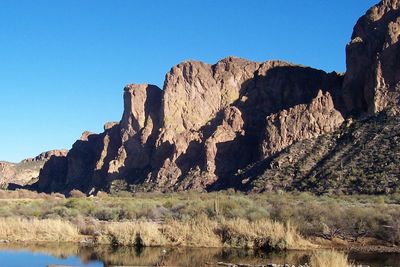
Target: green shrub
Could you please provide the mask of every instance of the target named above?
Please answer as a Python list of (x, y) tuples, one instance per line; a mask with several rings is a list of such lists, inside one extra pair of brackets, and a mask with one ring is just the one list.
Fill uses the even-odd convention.
[(94, 216), (97, 219), (103, 221), (113, 221), (117, 220), (119, 216), (119, 212), (116, 210), (108, 208), (102, 208), (102, 209), (95, 211)]

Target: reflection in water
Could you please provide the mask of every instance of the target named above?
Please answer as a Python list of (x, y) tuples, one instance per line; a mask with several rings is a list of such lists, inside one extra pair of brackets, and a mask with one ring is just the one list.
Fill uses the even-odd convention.
[[(109, 249), (97, 249), (97, 255), (108, 265), (130, 265), (153, 266), (205, 266), (208, 262), (208, 266), (219, 261), (228, 262), (252, 264), (272, 263), (284, 263), (297, 264), (303, 260), (304, 262), (305, 253), (275, 254), (267, 254), (256, 253), (252, 251), (225, 249), (204, 249), (172, 248), (168, 249), (156, 248), (151, 249), (147, 248), (140, 252), (136, 251), (133, 249), (124, 248), (115, 250)], [(123, 252), (124, 257), (121, 257), (121, 249)]]
[(399, 267), (400, 265), (400, 254), (396, 253), (350, 253), (349, 258), (353, 261), (373, 267)]
[[(33, 245), (19, 244), (0, 244), (0, 250), (13, 251), (17, 253), (22, 251), (27, 251), (35, 253), (40, 253), (47, 254), (59, 259), (69, 259), (78, 255), (81, 266), (98, 262), (102, 262), (104, 266), (111, 266), (115, 265), (124, 266), (180, 266), (184, 267), (195, 266), (211, 266), (219, 261), (236, 263), (255, 264), (265, 264), (269, 263), (298, 265), (307, 262), (309, 257), (310, 251), (294, 251), (282, 253), (264, 253), (251, 250), (221, 249), (177, 248), (147, 248), (139, 249), (132, 247), (112, 247), (108, 246), (82, 247), (76, 244), (37, 244)], [(400, 255), (396, 254), (378, 254), (351, 254), (350, 258), (360, 264), (366, 264), (372, 267), (385, 266), (399, 267)], [(3, 260), (0, 252), (0, 261), (4, 264)], [(29, 255), (24, 252), (23, 256)]]

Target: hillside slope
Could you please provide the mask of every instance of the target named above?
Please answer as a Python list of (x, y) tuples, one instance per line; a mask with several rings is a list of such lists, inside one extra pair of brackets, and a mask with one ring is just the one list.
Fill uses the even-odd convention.
[(270, 158), (252, 165), (236, 174), (237, 187), (247, 191), (259, 192), (283, 190), (288, 191), (311, 191), (319, 194), (326, 193), (357, 193), (368, 194), (391, 193), (400, 192), (400, 118), (396, 116), (389, 116), (384, 112), (375, 116), (354, 121), (349, 120), (335, 132), (311, 139), (298, 142)]

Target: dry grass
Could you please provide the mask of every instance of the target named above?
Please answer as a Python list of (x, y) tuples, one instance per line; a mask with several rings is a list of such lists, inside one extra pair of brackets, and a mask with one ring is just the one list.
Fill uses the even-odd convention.
[(42, 220), (34, 219), (10, 218), (0, 218), (0, 239), (12, 241), (35, 242), (77, 242), (80, 238), (77, 227), (68, 222), (59, 220), (47, 219)]
[(190, 220), (191, 221), (182, 222), (175, 220), (170, 221), (164, 226), (163, 232), (169, 241), (171, 245), (175, 246), (194, 247), (221, 247), (223, 244), (220, 237), (217, 233), (218, 233), (219, 224), (215, 221), (210, 220), (205, 216), (200, 216), (199, 218)]
[(316, 247), (306, 240), (298, 233), (297, 229), (288, 222), (286, 225), (275, 221), (264, 219), (252, 222), (244, 219), (236, 219), (227, 221), (222, 225), (221, 234), (224, 243), (230, 246), (235, 247), (260, 248), (273, 250), (276, 249), (306, 249)]
[(262, 220), (253, 222), (243, 219), (228, 220), (220, 223), (209, 219), (205, 216), (201, 216), (195, 220), (184, 221), (170, 220), (163, 224), (159, 224), (155, 222), (119, 222), (103, 224), (100, 228), (100, 233), (97, 235), (96, 242), (103, 244), (155, 246), (199, 247), (224, 247), (251, 248), (257, 248), (274, 250), (293, 249), (307, 249), (315, 247), (301, 236), (294, 227), (289, 224), (286, 225), (268, 220)]
[(104, 224), (100, 227), (100, 231), (96, 238), (96, 242), (102, 244), (110, 244), (128, 246), (148, 246), (150, 247), (167, 245), (166, 239), (162, 234), (160, 230), (160, 225), (154, 222), (113, 222)]
[(312, 254), (311, 258), (310, 259), (310, 263), (311, 267), (351, 267), (355, 266), (349, 263), (349, 262), (346, 254), (333, 250), (329, 250), (331, 251), (318, 251)]
[(302, 238), (295, 228), (289, 224), (285, 225), (265, 219), (253, 222), (243, 219), (228, 220), (220, 222), (210, 219), (205, 215), (198, 218), (187, 221), (170, 220), (164, 223), (138, 221), (132, 222), (110, 222), (96, 223), (93, 230), (86, 233), (79, 232), (77, 225), (56, 219), (44, 219), (0, 218), (0, 239), (12, 241), (35, 242), (77, 242), (86, 237), (92, 237), (97, 244), (109, 244), (125, 246), (142, 246), (151, 247), (164, 246), (187, 247), (218, 247), (257, 248), (274, 250), (293, 249), (302, 249), (313, 248), (312, 244)]
[[(138, 193), (133, 197), (116, 197), (99, 192), (98, 197), (82, 198), (66, 198), (59, 194), (48, 195), (31, 192), (26, 190), (6, 191), (0, 190), (0, 217), (15, 217), (45, 219), (60, 219), (74, 223), (78, 218), (84, 221), (104, 221), (113, 222), (124, 221), (175, 220), (183, 222), (195, 219), (205, 214), (211, 220), (221, 222), (238, 218), (255, 222), (265, 219), (279, 222), (284, 224), (289, 220), (300, 223), (296, 225), (299, 232), (304, 236), (309, 237), (342, 238), (350, 240), (355, 240), (366, 233), (368, 238), (374, 238), (389, 242), (396, 245), (400, 245), (400, 231), (398, 227), (400, 219), (400, 194), (380, 196), (363, 196), (359, 195), (345, 196), (317, 196), (307, 193), (285, 193), (253, 194), (246, 195), (232, 192), (202, 193), (187, 192), (166, 194), (152, 193)], [(97, 230), (97, 227), (89, 227), (82, 234)], [(382, 223), (390, 227), (381, 227)]]
[(151, 247), (162, 246), (202, 247), (221, 247), (222, 244), (219, 238), (215, 233), (218, 224), (207, 219), (201, 219), (199, 220), (192, 220), (187, 222), (183, 222), (172, 220), (164, 224), (160, 224), (155, 222), (123, 222), (105, 223), (100, 227), (100, 231), (96, 238), (96, 242), (102, 244), (110, 244), (130, 246), (147, 246)]

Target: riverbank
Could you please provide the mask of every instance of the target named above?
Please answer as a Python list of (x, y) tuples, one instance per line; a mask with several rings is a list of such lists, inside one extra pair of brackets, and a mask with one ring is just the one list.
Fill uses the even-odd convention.
[(12, 242), (80, 242), (90, 244), (106, 244), (128, 246), (222, 247), (251, 248), (267, 250), (308, 249), (318, 247), (345, 250), (392, 252), (400, 252), (397, 246), (400, 240), (400, 197), (396, 195), (382, 196), (317, 196), (305, 193), (281, 193), (246, 195), (231, 191), (215, 193), (197, 193), (191, 192), (167, 194), (151, 193), (132, 194), (127, 192), (110, 195), (100, 192), (96, 197), (86, 197), (81, 193), (72, 191), (72, 197), (66, 198), (61, 194), (46, 195), (23, 190), (16, 191), (0, 191), (0, 240)]
[(205, 217), (183, 222), (174, 220), (163, 222), (148, 221), (122, 222), (110, 222), (92, 221), (87, 224), (76, 225), (70, 222), (52, 219), (0, 218), (0, 243), (7, 244), (74, 243), (87, 246), (109, 245), (114, 246), (141, 247), (176, 247), (199, 248), (228, 248), (251, 249), (266, 251), (301, 250), (312, 250), (319, 249), (326, 250), (333, 249), (347, 253), (355, 252), (370, 253), (400, 253), (400, 247), (391, 245), (383, 241), (369, 238), (363, 238), (357, 241), (350, 242), (340, 239), (327, 240), (313, 237), (307, 238), (302, 236), (295, 227), (289, 224), (284, 225), (280, 223), (267, 220), (263, 220), (252, 222), (243, 219), (229, 220), (222, 222), (216, 222)]
[(70, 222), (53, 219), (44, 219), (0, 218), (0, 239), (4, 242), (76, 242), (91, 245), (104, 244), (118, 246), (157, 247), (165, 246), (170, 247), (224, 247), (260, 249), (268, 251), (298, 249), (311, 249), (317, 247), (302, 237), (294, 227), (289, 224), (284, 225), (280, 223), (264, 219), (252, 222), (244, 219), (235, 219), (220, 221), (213, 221), (205, 217), (200, 217), (194, 220), (183, 221), (171, 220), (160, 222), (151, 221), (109, 222), (92, 221), (90, 225), (88, 224), (77, 225)]

